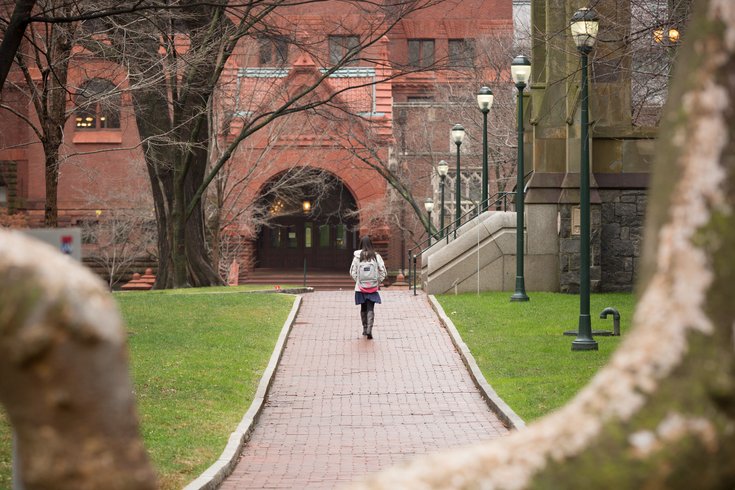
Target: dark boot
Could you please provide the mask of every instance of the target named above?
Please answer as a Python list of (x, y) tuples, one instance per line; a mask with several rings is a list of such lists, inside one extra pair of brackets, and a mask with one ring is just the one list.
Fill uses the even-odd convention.
[(361, 311), (360, 314), (363, 328), (362, 335), (367, 335), (367, 311)]
[(367, 312), (366, 321), (367, 325), (366, 332), (367, 339), (372, 339), (372, 331), (374, 320), (374, 313), (373, 311), (369, 311)]

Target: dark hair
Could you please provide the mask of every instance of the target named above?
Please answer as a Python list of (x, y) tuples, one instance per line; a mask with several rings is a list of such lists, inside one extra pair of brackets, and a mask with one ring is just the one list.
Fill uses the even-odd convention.
[(373, 246), (372, 242), (369, 236), (363, 236), (360, 242), (361, 251), (360, 258), (361, 261), (365, 261), (374, 260), (376, 256)]

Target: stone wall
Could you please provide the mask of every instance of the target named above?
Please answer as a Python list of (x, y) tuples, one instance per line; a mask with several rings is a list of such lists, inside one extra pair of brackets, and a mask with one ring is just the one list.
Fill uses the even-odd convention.
[(600, 194), (602, 201), (601, 259), (602, 273), (602, 283), (601, 291), (605, 292), (626, 291), (632, 290), (639, 268), (642, 245), (643, 230), (646, 205), (646, 190), (601, 190)]
[[(579, 293), (580, 247), (580, 236), (572, 233), (572, 210), (578, 206), (570, 204), (559, 204), (559, 265), (560, 269), (559, 282), (559, 291), (566, 293)], [(590, 288), (591, 292), (599, 292), (601, 288), (601, 239), (600, 230), (601, 216), (600, 205), (592, 205), (590, 212), (591, 236)]]

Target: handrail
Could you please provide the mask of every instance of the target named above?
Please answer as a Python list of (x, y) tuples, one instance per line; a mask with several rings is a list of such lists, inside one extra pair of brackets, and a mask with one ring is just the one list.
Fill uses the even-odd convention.
[[(496, 210), (500, 210), (499, 202), (502, 202), (503, 211), (507, 211), (507, 195), (516, 195), (516, 191), (499, 191), (478, 204), (472, 209), (462, 215), (447, 226), (433, 234), (431, 232), (431, 223), (429, 223), (429, 236), (417, 245), (408, 250), (409, 278), (411, 277), (411, 267), (413, 262), (413, 281), (414, 295), (416, 295), (416, 259), (418, 255), (421, 255), (441, 240), (446, 238), (446, 243), (450, 242), (449, 235), (453, 234), (455, 239), (457, 231), (462, 225), (462, 220), (471, 215), (479, 216), (481, 209), (488, 209), (492, 206), (496, 206)], [(524, 175), (523, 196), (527, 192), (528, 182), (528, 177), (535, 172), (532, 170)], [(432, 238), (436, 237), (438, 234), (440, 239), (436, 239), (432, 244)], [(498, 196), (493, 202), (489, 201)], [(418, 249), (419, 253), (412, 253)], [(483, 208), (482, 205), (486, 203), (488, 204)], [(422, 249), (425, 243), (427, 247)], [(452, 233), (449, 230), (454, 228)]]
[[(447, 226), (433, 234), (430, 232), (428, 237), (417, 245), (408, 250), (409, 278), (411, 277), (411, 267), (413, 263), (413, 283), (414, 295), (416, 295), (416, 262), (417, 256), (422, 254), (434, 245), (445, 238), (447, 243), (449, 243), (451, 234), (450, 230), (454, 227), (453, 233), (455, 238), (457, 229), (462, 226), (462, 221), (469, 216), (479, 216), (481, 210), (493, 207), (500, 211), (500, 203), (502, 203), (503, 211), (507, 211), (507, 196), (515, 193), (502, 191), (491, 196), (486, 200), (479, 203), (469, 211), (463, 214)], [(438, 234), (439, 238), (431, 242), (433, 236), (435, 239)], [(413, 253), (414, 250), (419, 250), (419, 253)], [(422, 249), (425, 244), (429, 245), (424, 249)], [(491, 201), (494, 197), (495, 201)]]

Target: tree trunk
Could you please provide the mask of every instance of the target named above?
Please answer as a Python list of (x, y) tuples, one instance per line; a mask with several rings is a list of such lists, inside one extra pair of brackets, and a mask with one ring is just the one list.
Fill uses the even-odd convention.
[(44, 71), (42, 93), (41, 100), (34, 103), (43, 129), (43, 145), (45, 157), (45, 211), (44, 224), (48, 227), (58, 227), (58, 186), (60, 166), (60, 148), (64, 138), (63, 129), (66, 119), (68, 68), (71, 54), (72, 42), (71, 26), (67, 24), (52, 26), (50, 40), (46, 55), (51, 65), (47, 67), (39, 67)]
[(735, 49), (735, 12), (729, 0), (698, 0), (681, 57), (659, 141), (644, 246), (645, 269), (639, 283), (640, 297), (630, 335), (586, 388), (563, 409), (502, 440), (441, 455), (420, 458), (403, 467), (392, 469), (356, 487), (361, 488), (663, 488), (672, 489), (735, 488), (735, 303), (732, 292), (735, 281)]
[(59, 144), (50, 143), (52, 144), (44, 144), (45, 162), (45, 193), (44, 216), (44, 226), (54, 228), (58, 226), (58, 209), (57, 198), (58, 194), (59, 160)]
[(16, 435), (20, 477), (26, 490), (143, 490), (156, 488), (155, 476), (139, 436), (134, 393), (127, 366), (126, 333), (115, 304), (104, 283), (90, 271), (49, 247), (15, 232), (0, 231), (0, 299), (0, 396)]

